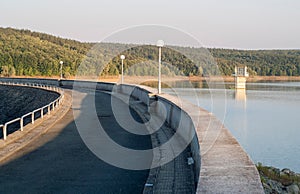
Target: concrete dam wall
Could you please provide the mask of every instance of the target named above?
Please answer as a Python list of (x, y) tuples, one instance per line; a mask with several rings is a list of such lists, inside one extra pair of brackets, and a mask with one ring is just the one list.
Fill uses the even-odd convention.
[[(59, 85), (63, 87), (77, 89), (81, 88), (86, 89), (104, 91), (112, 93), (119, 93), (134, 99), (138, 102), (143, 103), (147, 108), (147, 112), (154, 113), (166, 123), (173, 132), (173, 136), (167, 141), (174, 141), (172, 148), (175, 154), (179, 153), (182, 147), (189, 147), (189, 155), (186, 159), (186, 162), (193, 171), (193, 177), (195, 184), (195, 192), (200, 193), (263, 193), (263, 189), (261, 185), (259, 175), (255, 166), (247, 154), (231, 134), (215, 116), (208, 112), (196, 106), (175, 97), (164, 94), (157, 95), (156, 90), (144, 86), (126, 85), (119, 85), (111, 83), (94, 82), (86, 81), (59, 80), (35, 79), (18, 79), (18, 82), (25, 83), (28, 81), (32, 83), (40, 83), (52, 85)], [(153, 193), (153, 189), (157, 183), (153, 177), (157, 177), (155, 173), (150, 172), (149, 178), (145, 186), (144, 193)]]

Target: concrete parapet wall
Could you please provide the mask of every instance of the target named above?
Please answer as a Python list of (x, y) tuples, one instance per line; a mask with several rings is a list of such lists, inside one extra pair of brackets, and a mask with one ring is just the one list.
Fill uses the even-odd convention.
[(183, 109), (186, 108), (181, 105), (185, 103), (185, 106), (189, 105), (197, 109), (199, 108), (192, 105), (188, 103), (189, 102), (183, 102), (179, 100), (175, 97), (167, 95), (160, 95), (162, 96), (157, 96), (158, 100), (157, 109), (157, 114), (162, 117), (166, 114), (166, 120), (168, 124), (172, 129), (176, 130), (176, 132), (189, 147), (190, 148), (191, 156), (193, 159), (194, 165), (193, 163), (194, 171), (194, 179), (197, 185), (199, 179), (199, 175), (201, 166), (200, 148), (197, 136), (195, 133), (196, 131), (194, 122), (188, 113)]
[(31, 83), (47, 85), (58, 86), (58, 80), (56, 79), (47, 79), (31, 78), (6, 78), (2, 77), (4, 78), (0, 78), (0, 82), (6, 82), (23, 83)]
[(60, 80), (59, 83), (60, 86), (62, 86), (70, 88), (85, 88), (97, 90), (108, 91), (112, 91), (115, 86), (115, 84), (114, 83), (96, 82), (91, 81), (75, 80)]
[(149, 106), (150, 101), (149, 100), (149, 95), (151, 92), (143, 88), (135, 86), (136, 85), (128, 85), (125, 84), (117, 86), (120, 88), (119, 91), (120, 92), (124, 94), (128, 95), (137, 99), (141, 101), (148, 106)]
[(88, 81), (74, 80), (60, 80), (60, 85), (65, 87), (74, 88), (87, 88), (97, 90), (113, 92), (120, 92), (140, 100), (141, 101), (147, 105), (149, 105), (149, 96), (150, 92), (144, 88), (138, 87), (134, 85), (125, 85), (127, 84), (122, 85), (118, 85), (113, 83), (99, 82)]

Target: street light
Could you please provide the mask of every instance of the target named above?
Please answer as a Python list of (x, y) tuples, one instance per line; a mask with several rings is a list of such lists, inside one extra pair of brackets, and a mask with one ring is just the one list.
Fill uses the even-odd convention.
[(159, 49), (159, 57), (158, 64), (159, 62), (158, 77), (158, 94), (161, 94), (161, 49), (164, 45), (164, 41), (162, 40), (158, 40), (157, 42), (157, 46)]
[(122, 63), (121, 70), (121, 84), (123, 84), (124, 80), (123, 69), (124, 71), (123, 65), (123, 61), (125, 58), (125, 56), (123, 55), (120, 56), (121, 60), (121, 65)]
[(63, 61), (58, 62), (60, 63), (60, 78), (61, 80), (63, 76), (62, 75), (62, 71)]

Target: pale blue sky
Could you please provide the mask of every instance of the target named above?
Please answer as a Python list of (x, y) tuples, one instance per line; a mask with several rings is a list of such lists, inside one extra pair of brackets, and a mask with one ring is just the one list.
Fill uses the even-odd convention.
[(167, 0), (76, 0), (0, 0), (0, 26), (5, 27), (14, 27), (49, 33), (63, 37), (84, 41), (100, 41), (115, 31), (135, 25), (152, 24), (166, 25), (176, 27), (191, 34), (201, 42), (204, 46), (213, 47), (254, 49), (265, 48), (300, 48), (300, 0)]

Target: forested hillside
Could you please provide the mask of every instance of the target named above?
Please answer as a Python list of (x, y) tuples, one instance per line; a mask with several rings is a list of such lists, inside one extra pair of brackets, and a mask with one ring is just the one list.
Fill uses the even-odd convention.
[(21, 75), (35, 76), (39, 75), (46, 76), (59, 75), (59, 60), (63, 59), (66, 66), (66, 70), (71, 74), (75, 74), (76, 68), (80, 63), (84, 55), (91, 46), (88, 44), (83, 44), (75, 41), (58, 38), (50, 35), (40, 33), (36, 33), (25, 30), (4, 29), (0, 27), (0, 65), (3, 75), (8, 74), (4, 72), (7, 68), (10, 70), (14, 67), (14, 75)]
[(300, 76), (300, 50), (270, 50), (248, 51), (235, 50), (215, 49), (211, 49), (211, 52), (216, 59), (219, 66), (222, 70), (224, 74), (229, 75), (231, 71), (227, 71), (235, 64), (245, 64), (250, 68), (251, 74), (263, 76), (274, 76), (272, 75), (281, 76), (286, 76), (284, 75), (293, 76)]
[[(65, 39), (42, 33), (32, 32), (28, 30), (18, 30), (10, 28), (0, 28), (0, 74), (3, 76), (58, 76), (60, 72), (59, 60), (64, 60), (63, 73), (65, 77), (75, 75), (78, 67), (81, 63), (86, 55), (95, 44), (93, 43), (83, 43), (73, 40)], [(208, 49), (212, 55), (223, 75), (232, 75), (235, 65), (244, 64), (248, 66), (251, 75), (272, 76), (270, 75), (282, 76), (280, 75), (296, 76), (300, 76), (300, 50), (258, 50), (252, 51), (221, 49)], [(153, 46), (143, 46), (108, 43), (102, 43), (100, 47), (103, 58), (112, 58), (114, 51), (125, 49), (126, 60), (124, 62), (125, 70), (128, 74), (143, 75), (156, 74), (157, 70), (154, 62), (157, 61), (157, 47)], [(178, 71), (185, 75), (199, 75), (208, 74), (213, 71), (207, 65), (208, 58), (203, 56), (204, 51), (200, 48), (176, 47), (172, 47), (172, 49), (164, 48), (163, 50), (162, 61), (172, 65), (163, 68), (163, 73), (168, 74), (173, 71), (172, 66)], [(107, 62), (107, 66), (101, 70), (102, 74), (111, 75), (117, 75), (121, 70), (121, 62), (118, 56)], [(135, 66), (135, 68), (129, 68), (136, 64), (141, 64), (150, 60), (153, 61), (144, 66)], [(90, 71), (94, 71), (87, 65), (85, 70)], [(88, 61), (91, 63), (100, 61)], [(88, 60), (84, 62), (87, 64)]]

